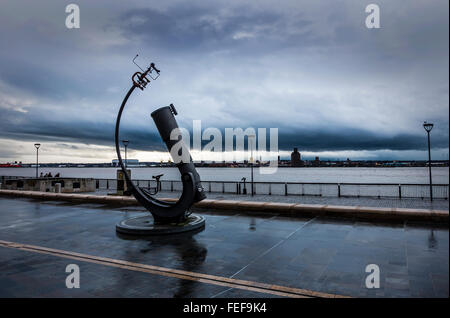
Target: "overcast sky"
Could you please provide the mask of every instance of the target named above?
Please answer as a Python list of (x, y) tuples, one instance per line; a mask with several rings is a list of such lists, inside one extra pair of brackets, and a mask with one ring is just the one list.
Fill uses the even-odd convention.
[[(288, 155), (294, 146), (307, 157), (366, 159), (425, 159), (427, 142), (422, 124), (425, 119), (435, 124), (432, 134), (433, 159), (448, 159), (449, 125), (449, 6), (448, 0), (412, 1), (312, 1), (257, 0), (195, 1), (72, 1), (80, 6), (81, 28), (67, 30), (65, 8), (69, 1), (37, 1), (3, 0), (0, 5), (0, 102), (0, 161), (34, 161), (34, 142), (41, 142), (41, 160), (45, 162), (110, 162), (115, 156), (113, 149), (115, 117), (123, 97), (131, 85), (131, 76), (137, 69), (132, 63), (133, 57), (139, 52), (138, 62), (144, 66), (153, 61), (161, 71), (161, 77), (143, 92), (138, 92), (131, 98), (124, 115), (121, 137), (130, 140), (131, 157), (143, 160), (159, 160), (168, 158), (149, 114), (156, 108), (174, 103), (179, 113), (177, 117), (179, 125), (190, 129), (193, 120), (202, 120), (202, 128), (271, 127), (279, 129), (279, 147), (283, 156)], [(365, 7), (371, 3), (379, 4), (381, 12), (381, 29), (367, 29)]]

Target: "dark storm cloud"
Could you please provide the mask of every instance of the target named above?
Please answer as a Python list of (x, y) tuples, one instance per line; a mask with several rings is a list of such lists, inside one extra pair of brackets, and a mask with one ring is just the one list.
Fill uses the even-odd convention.
[[(372, 132), (358, 129), (334, 128), (306, 129), (280, 126), (279, 131), (279, 150), (291, 150), (294, 146), (304, 151), (318, 151), (367, 150), (371, 151), (388, 149), (393, 150), (425, 150), (427, 146), (425, 135), (404, 134), (390, 135), (376, 134)], [(44, 116), (38, 116), (38, 118), (30, 118), (26, 112), (18, 116), (15, 111), (4, 111), (3, 124), (0, 128), (0, 136), (25, 141), (52, 141), (79, 142), (109, 146), (114, 146), (114, 122), (100, 123), (85, 121), (66, 122), (52, 121)], [(139, 127), (129, 124), (122, 124), (120, 139), (132, 140), (131, 149), (147, 151), (149, 150), (166, 151), (165, 146), (155, 128), (146, 126)], [(433, 148), (444, 148), (448, 146), (448, 134), (441, 134), (433, 135), (432, 144)], [(76, 146), (61, 143), (60, 147), (76, 149)], [(267, 127), (266, 144), (270, 145), (269, 127)], [(222, 127), (222, 144), (225, 148), (225, 132)], [(192, 146), (192, 129), (186, 127), (190, 132)], [(209, 140), (203, 140), (202, 145), (208, 144)]]
[[(426, 135), (401, 134), (392, 136), (388, 135), (375, 134), (367, 131), (352, 129), (349, 132), (343, 129), (338, 131), (298, 131), (290, 133), (281, 133), (281, 138), (282, 142), (280, 146), (283, 150), (289, 150), (292, 145), (297, 147), (305, 151), (317, 151), (366, 150), (383, 150), (387, 149), (394, 150), (425, 150), (427, 146)], [(444, 148), (448, 146), (448, 137), (438, 135), (433, 140), (433, 148)]]
[[(3, 124), (0, 128), (0, 136), (25, 141), (54, 141), (77, 142), (88, 144), (95, 144), (109, 146), (114, 146), (114, 136), (115, 122), (72, 121), (53, 121), (45, 116), (30, 117), (28, 113), (17, 114), (13, 111), (5, 111)], [(128, 139), (133, 141), (132, 148), (142, 150), (165, 150), (164, 145), (156, 132), (143, 128), (140, 129), (135, 127), (126, 126), (121, 129), (121, 139)], [(63, 144), (62, 147), (68, 147)]]
[[(64, 5), (43, 1), (38, 4), (18, 1), (6, 1), (0, 13), (0, 40), (4, 43), (0, 52), (0, 110), (2, 114), (0, 137), (18, 140), (42, 140), (105, 145), (113, 145), (115, 111), (122, 98), (134, 68), (130, 59), (137, 53), (155, 58), (163, 67), (162, 75), (149, 95), (141, 94), (138, 102), (152, 108), (172, 102), (180, 106), (180, 124), (188, 124), (193, 119), (200, 119), (212, 127), (279, 127), (279, 149), (290, 150), (295, 146), (304, 151), (374, 150), (425, 150), (426, 144), (421, 124), (423, 120), (433, 121), (432, 144), (433, 148), (448, 148), (448, 2), (429, 2), (411, 1), (411, 5), (389, 1), (379, 1), (382, 17), (380, 30), (367, 30), (364, 25), (366, 4), (352, 1), (288, 1), (268, 2), (190, 1), (188, 5), (177, 1), (153, 2), (136, 0), (104, 7), (95, 2), (79, 0), (82, 20), (80, 30), (67, 30), (64, 26)], [(156, 129), (147, 124), (147, 119), (132, 109), (127, 113), (132, 119), (123, 123), (122, 137), (133, 140), (132, 148), (142, 150), (165, 150)]]
[[(119, 17), (120, 27), (126, 36), (136, 37), (152, 46), (161, 46), (166, 49), (194, 49), (198, 50), (227, 48), (231, 47), (236, 48), (236, 44), (249, 45), (248, 41), (235, 42), (241, 38), (250, 39), (256, 35), (263, 36), (263, 41), (259, 40), (251, 41), (253, 51), (258, 43), (262, 44), (269, 39), (276, 37), (281, 40), (279, 31), (287, 28), (281, 15), (274, 12), (254, 11), (247, 7), (243, 6), (230, 12), (222, 12), (213, 7), (202, 7), (195, 5), (178, 5), (166, 11), (150, 9), (133, 9)], [(298, 25), (307, 24), (307, 22), (299, 20)]]
[(78, 91), (82, 91), (84, 96), (93, 96), (100, 93), (99, 87), (92, 85), (95, 81), (94, 79), (90, 82), (67, 76), (63, 73), (41, 65), (36, 65), (27, 61), (14, 62), (14, 60), (3, 59), (2, 70), (0, 76), (0, 80), (12, 87), (18, 88), (23, 91), (46, 98), (57, 100), (62, 100), (66, 97), (73, 95)]

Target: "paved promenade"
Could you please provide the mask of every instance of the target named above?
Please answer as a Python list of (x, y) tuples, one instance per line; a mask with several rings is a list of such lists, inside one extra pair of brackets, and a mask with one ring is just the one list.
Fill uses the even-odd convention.
[[(331, 197), (309, 196), (297, 196), (291, 195), (287, 196), (271, 195), (243, 195), (216, 193), (206, 193), (208, 199), (219, 199), (243, 201), (277, 202), (286, 203), (318, 204), (325, 205), (363, 206), (372, 207), (408, 208), (419, 209), (449, 210), (449, 200), (439, 199), (432, 201), (428, 199), (419, 199), (411, 198), (397, 199), (361, 197)], [(182, 193), (178, 192), (163, 191), (157, 194), (157, 197), (168, 198), (174, 198), (179, 197)], [(113, 190), (97, 190), (99, 191), (88, 193), (90, 194), (105, 195), (108, 193), (113, 193)]]
[[(206, 227), (202, 232), (166, 237), (134, 238), (118, 236), (115, 231), (115, 224), (122, 219), (145, 211), (139, 207), (114, 208), (100, 204), (74, 204), (56, 201), (40, 201), (1, 197), (0, 205), (0, 297), (32, 296), (43, 297), (88, 297), (92, 296), (145, 297), (328, 297), (342, 296), (363, 297), (449, 297), (449, 240), (448, 225), (400, 223), (373, 223), (316, 217), (306, 218), (288, 218), (273, 214), (246, 216), (235, 213), (201, 213), (206, 219)], [(368, 289), (365, 285), (366, 274), (365, 269), (368, 264), (377, 264), (380, 269), (380, 289)], [(80, 289), (66, 289), (65, 282), (67, 275), (65, 269), (68, 264), (80, 265)]]

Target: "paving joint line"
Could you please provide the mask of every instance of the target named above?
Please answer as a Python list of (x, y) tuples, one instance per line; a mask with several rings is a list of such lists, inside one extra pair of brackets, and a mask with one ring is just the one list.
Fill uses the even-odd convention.
[(206, 274), (185, 271), (150, 265), (136, 263), (97, 256), (37, 246), (5, 241), (0, 240), (0, 246), (44, 254), (52, 255), (58, 257), (69, 258), (109, 266), (122, 268), (136, 271), (145, 272), (158, 275), (196, 281), (204, 283), (228, 287), (241, 289), (287, 297), (299, 297), (303, 298), (314, 297), (324, 297), (328, 298), (345, 297), (340, 295), (330, 294), (289, 287), (236, 279)]

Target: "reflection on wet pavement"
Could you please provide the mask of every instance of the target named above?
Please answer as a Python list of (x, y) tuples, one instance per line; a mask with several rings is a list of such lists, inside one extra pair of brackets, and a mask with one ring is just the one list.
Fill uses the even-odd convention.
[[(135, 238), (115, 234), (115, 224), (123, 218), (137, 215), (144, 210), (137, 207), (115, 209), (97, 204), (74, 205), (66, 203), (0, 198), (0, 240), (40, 246), (174, 269), (305, 289), (313, 291), (358, 297), (448, 297), (448, 261), (449, 247), (448, 225), (398, 223), (394, 224), (362, 222), (355, 220), (291, 218), (268, 214), (241, 215), (232, 213), (224, 214), (218, 212), (202, 213), (206, 220), (206, 227), (203, 231), (162, 237)], [(0, 247), (0, 297), (30, 296), (53, 297), (238, 297), (275, 297), (267, 294), (172, 277), (167, 277), (13, 249)], [(81, 289), (67, 289), (65, 285), (65, 266), (75, 262), (81, 267)], [(377, 264), (380, 269), (380, 289), (368, 289), (365, 285), (366, 274), (365, 267), (369, 264)]]

